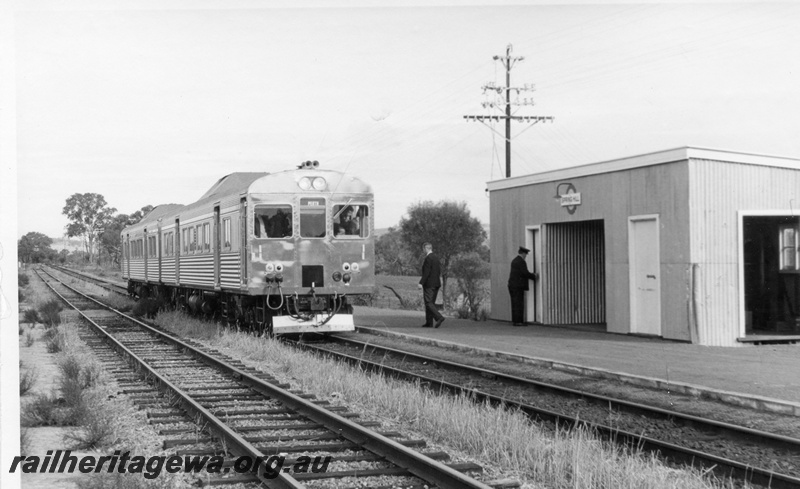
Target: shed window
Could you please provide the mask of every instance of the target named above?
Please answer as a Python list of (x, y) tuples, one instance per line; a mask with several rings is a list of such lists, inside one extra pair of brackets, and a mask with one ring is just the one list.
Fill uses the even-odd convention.
[(796, 272), (800, 271), (800, 225), (794, 224), (789, 225), (782, 225), (780, 228), (779, 240), (780, 258), (779, 265), (781, 271), (788, 272)]

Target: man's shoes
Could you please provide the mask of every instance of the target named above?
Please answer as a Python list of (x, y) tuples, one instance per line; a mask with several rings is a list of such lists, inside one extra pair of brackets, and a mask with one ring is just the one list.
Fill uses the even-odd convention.
[(423, 328), (429, 328), (432, 326), (428, 324), (424, 324), (420, 326)]
[(442, 319), (437, 320), (434, 325), (433, 327), (438, 329), (445, 320), (445, 318), (440, 318)]
[(526, 324), (524, 323), (513, 323), (512, 326), (519, 327), (526, 326)]

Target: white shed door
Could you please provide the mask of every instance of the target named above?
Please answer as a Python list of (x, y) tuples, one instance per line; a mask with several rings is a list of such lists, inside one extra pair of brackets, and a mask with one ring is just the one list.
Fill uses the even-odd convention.
[(631, 327), (631, 333), (661, 335), (660, 286), (660, 268), (659, 225), (657, 216), (640, 216), (629, 218), (629, 253), (630, 275)]

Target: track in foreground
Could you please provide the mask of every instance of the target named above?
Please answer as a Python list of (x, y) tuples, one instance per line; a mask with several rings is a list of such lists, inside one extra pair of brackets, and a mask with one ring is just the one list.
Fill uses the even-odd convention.
[(287, 341), (298, 347), (328, 355), (363, 369), (421, 383), (434, 390), (470, 395), (478, 402), (485, 401), (523, 411), (533, 419), (549, 421), (564, 426), (584, 426), (611, 440), (659, 453), (663, 457), (677, 464), (699, 466), (725, 477), (773, 488), (800, 488), (800, 440), (792, 438), (636, 403), (576, 390), (386, 347), (339, 336), (330, 336), (327, 343), (303, 343)]
[[(184, 341), (116, 311), (112, 314), (97, 311), (103, 304), (49, 277), (46, 281), (67, 304), (79, 311), (85, 322), (117, 352), (122, 355), (163, 392), (168, 392), (178, 409), (164, 413), (165, 417), (183, 415), (195, 420), (207, 430), (208, 437), (198, 438), (196, 431), (165, 442), (170, 446), (193, 442), (221, 443), (226, 449), (223, 455), (229, 460), (247, 456), (251, 461), (268, 460), (270, 456), (287, 455), (284, 470), (274, 474), (261, 470), (251, 474), (268, 487), (285, 488), (313, 487), (362, 487), (365, 482), (372, 487), (465, 488), (514, 487), (514, 482), (483, 483), (464, 474), (457, 469), (480, 472), (480, 467), (473, 464), (456, 464), (449, 466), (439, 461), (447, 456), (441, 453), (421, 454), (409, 448), (425, 446), (424, 441), (404, 439), (400, 433), (377, 433), (343, 416), (321, 406), (325, 402), (311, 400), (305, 395), (288, 391), (274, 379), (212, 351), (204, 350), (192, 342)], [(288, 473), (288, 455), (304, 453), (332, 457), (331, 469), (324, 472)], [(221, 452), (207, 449), (182, 451), (184, 455)], [(247, 482), (251, 479), (239, 478), (228, 482)]]

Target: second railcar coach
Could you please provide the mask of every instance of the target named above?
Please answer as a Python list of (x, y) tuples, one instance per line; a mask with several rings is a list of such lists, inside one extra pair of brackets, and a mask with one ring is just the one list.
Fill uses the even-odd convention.
[(272, 173), (233, 173), (222, 178), (197, 201), (188, 205), (169, 204), (157, 206), (140, 221), (122, 231), (123, 254), (122, 271), (130, 292), (139, 297), (153, 297), (194, 313), (218, 317), (226, 321), (272, 334), (353, 330), (352, 302), (354, 298), (374, 292), (374, 200), (370, 186), (361, 180), (342, 172), (320, 169), (316, 161), (307, 161), (294, 170)]

